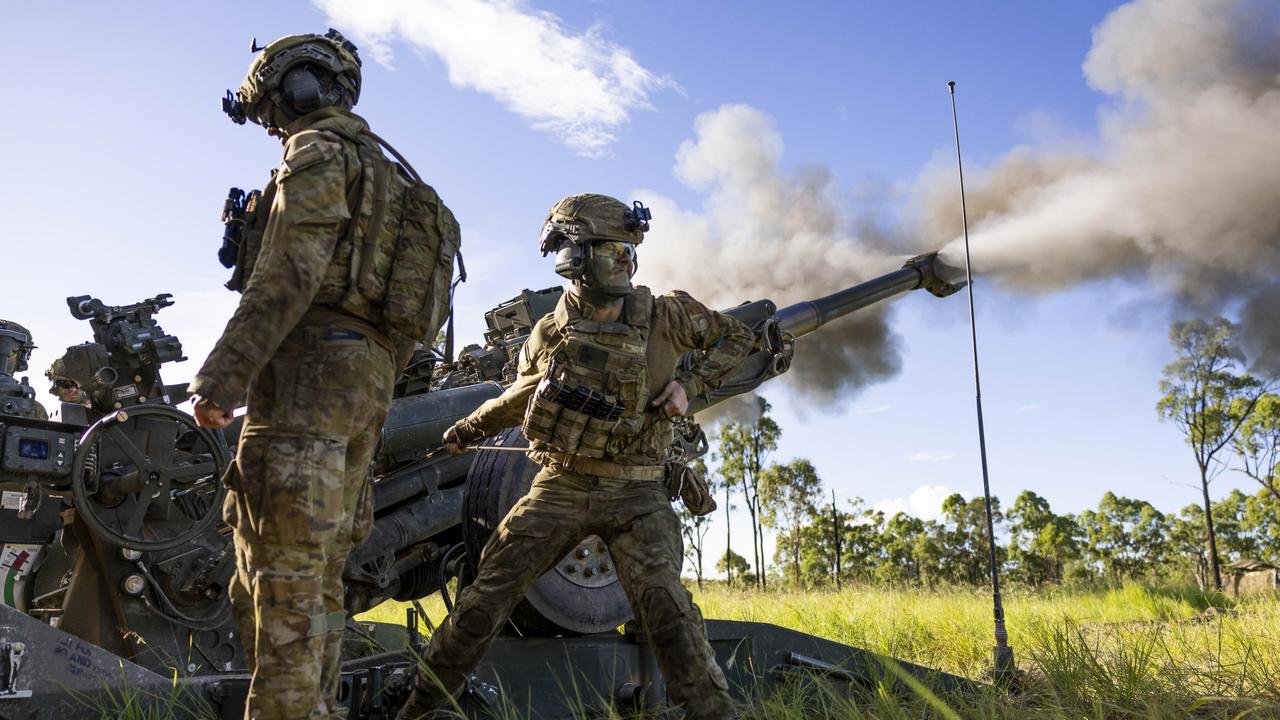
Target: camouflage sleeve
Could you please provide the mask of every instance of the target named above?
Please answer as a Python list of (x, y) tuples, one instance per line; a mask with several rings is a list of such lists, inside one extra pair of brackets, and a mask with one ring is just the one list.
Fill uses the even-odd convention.
[(333, 254), (343, 221), (351, 217), (346, 198), (348, 164), (351, 160), (341, 140), (330, 134), (313, 131), (300, 133), (287, 139), (283, 163), (276, 177), (278, 188), (262, 241), (260, 255), (237, 308), (222, 335), (188, 389), (208, 399), (229, 410), (244, 404), (248, 385), (305, 313), (320, 285)]
[(529, 398), (549, 367), (550, 350), (556, 343), (548, 342), (546, 332), (549, 326), (540, 322), (521, 348), (517, 360), (517, 380), (498, 397), (487, 401), (456, 425), (461, 440), (466, 443), (496, 434), (506, 428), (521, 424)]
[(675, 379), (683, 385), (691, 399), (709, 390), (718, 388), (724, 375), (739, 365), (749, 353), (755, 341), (754, 333), (744, 324), (731, 316), (710, 310), (682, 290), (658, 297), (658, 311), (665, 321), (671, 342), (682, 352), (688, 350), (701, 351), (690, 370), (677, 369)]

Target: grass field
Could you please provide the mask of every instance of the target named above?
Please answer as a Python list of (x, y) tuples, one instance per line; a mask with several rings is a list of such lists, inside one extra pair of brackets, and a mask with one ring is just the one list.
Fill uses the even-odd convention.
[[(901, 698), (876, 687), (854, 697), (821, 681), (783, 689), (743, 710), (750, 719), (867, 718), (903, 720), (922, 717), (1069, 720), (1085, 718), (1189, 718), (1238, 719), (1280, 718), (1280, 597), (1260, 597), (1236, 603), (1218, 596), (1212, 599), (1199, 592), (1132, 586), (1107, 591), (1013, 591), (1004, 598), (1010, 639), (1024, 676), (1014, 694), (991, 688), (975, 696), (933, 698), (926, 691)], [(990, 594), (960, 590), (937, 592), (875, 588), (805, 591), (740, 591), (710, 586), (695, 595), (706, 617), (769, 622), (972, 678), (981, 678), (990, 667), (992, 636)], [(362, 617), (403, 623), (403, 605), (389, 603)], [(426, 606), (434, 620), (444, 617), (439, 603)]]

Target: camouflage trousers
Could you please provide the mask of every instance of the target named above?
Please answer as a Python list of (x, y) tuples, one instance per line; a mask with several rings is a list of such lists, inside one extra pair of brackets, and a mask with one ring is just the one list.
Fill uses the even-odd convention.
[(558, 469), (544, 469), (534, 480), (531, 491), (510, 510), (483, 549), (475, 581), (463, 590), (456, 606), (433, 635), (425, 657), (426, 673), (418, 673), (413, 696), (398, 720), (411, 720), (448, 701), (448, 696), (459, 691), (531, 583), (575, 547), (585, 537), (594, 533), (606, 541), (620, 580), (657, 658), (670, 698), (686, 709), (688, 717), (700, 720), (719, 720), (734, 717), (724, 672), (716, 665), (700, 611), (679, 579), (683, 558), (680, 523), (661, 481), (630, 481), (581, 475)]
[(233, 527), (237, 569), (230, 588), (230, 598), (252, 676), (245, 717), (254, 720), (289, 720), (341, 717), (337, 704), (341, 639), (345, 623), (342, 571), (351, 548), (368, 537), (372, 527), (372, 495), (367, 469), (389, 404), (394, 380), (393, 360), (387, 350), (355, 331), (330, 327), (299, 327), (290, 334), (250, 387), (247, 415), (229, 481), (231, 488), (224, 510), (227, 523)]

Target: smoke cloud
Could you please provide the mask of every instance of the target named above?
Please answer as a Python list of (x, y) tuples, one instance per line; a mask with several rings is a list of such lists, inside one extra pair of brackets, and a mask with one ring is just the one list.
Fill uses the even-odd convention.
[[(642, 189), (634, 194), (652, 207), (655, 221), (640, 254), (640, 279), (660, 290), (683, 288), (711, 307), (722, 309), (750, 300), (770, 298), (780, 306), (831, 293), (896, 268), (902, 260), (855, 236), (837, 198), (840, 190), (827, 169), (815, 166), (788, 174), (780, 168), (784, 142), (770, 117), (747, 105), (727, 105), (696, 118), (694, 138), (684, 142), (676, 153), (674, 175), (703, 196), (702, 207), (686, 211), (670, 198)], [(821, 342), (802, 337), (797, 344), (797, 358), (788, 376), (796, 388), (817, 403), (827, 403), (849, 391), (896, 374), (900, 368), (899, 338), (888, 327), (885, 307), (874, 307), (839, 320), (821, 331)]]
[[(1093, 45), (1082, 68), (1090, 85), (1113, 99), (1100, 121), (1098, 150), (1088, 154), (1019, 147), (970, 180), (968, 195), (974, 269), (1012, 290), (1046, 293), (1104, 277), (1139, 275), (1177, 302), (1205, 312), (1239, 311), (1250, 356), (1261, 370), (1280, 371), (1280, 327), (1273, 313), (1280, 295), (1280, 137), (1280, 6), (1270, 0), (1137, 0), (1112, 12), (1094, 31)], [(929, 172), (922, 177), (913, 223), (925, 236), (946, 237), (960, 213), (952, 175)], [(963, 251), (956, 241), (944, 249), (944, 258)]]

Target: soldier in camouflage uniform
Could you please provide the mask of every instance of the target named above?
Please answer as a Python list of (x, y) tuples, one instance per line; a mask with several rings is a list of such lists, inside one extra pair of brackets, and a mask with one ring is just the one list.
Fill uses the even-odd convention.
[[(346, 618), (341, 573), (351, 548), (368, 537), (373, 523), (368, 467), (391, 398), (394, 378), (413, 348), (413, 340), (388, 328), (386, 305), (413, 183), (402, 168), (385, 159), (363, 119), (349, 111), (359, 96), (360, 72), (355, 47), (331, 29), (330, 34), (289, 36), (269, 44), (254, 60), (237, 97), (229, 95), (224, 107), (237, 123), (249, 118), (283, 140), (284, 160), (257, 201), (258, 211), (246, 219), (237, 274), (243, 282), (241, 303), (190, 387), (201, 427), (226, 427), (232, 410), (247, 403), (247, 415), (227, 481), (230, 487), (224, 516), (233, 529), (237, 571), (229, 591), (252, 677), (245, 717), (259, 720), (344, 717), (338, 703), (340, 646)], [(436, 306), (420, 306), (427, 314), (442, 315)]]
[[(642, 241), (650, 213), (637, 203), (632, 209), (612, 197), (587, 194), (567, 197), (554, 206), (543, 229), (542, 251), (557, 253), (556, 271), (573, 280), (555, 310), (537, 323), (518, 356), (518, 378), (500, 397), (487, 402), (445, 433), (446, 448), (459, 453), (469, 443), (520, 423), (533, 448), (529, 455), (543, 467), (528, 494), (513, 506), (483, 549), (475, 581), (463, 590), (456, 607), (432, 637), (412, 695), (397, 720), (414, 720), (441, 706), (460, 689), (530, 584), (590, 533), (606, 540), (621, 582), (653, 648), (671, 696), (693, 719), (708, 720), (734, 717), (725, 679), (708, 644), (700, 612), (679, 579), (683, 560), (680, 527), (664, 477), (665, 452), (672, 438), (670, 418), (685, 414), (689, 398), (712, 388), (750, 352), (754, 334), (736, 319), (710, 310), (682, 291), (654, 298), (647, 288), (629, 284), (636, 267), (635, 246)], [(691, 349), (697, 356), (690, 368), (677, 369), (680, 356)]]
[(31, 418), (38, 420), (48, 420), (48, 413), (41, 403), (34, 399), (35, 394), (26, 377), (18, 379), (16, 373), (27, 370), (30, 355), (35, 346), (30, 332), (24, 327), (15, 322), (0, 319), (0, 414)]
[(63, 403), (71, 403), (91, 408), (91, 401), (78, 382), (68, 374), (64, 358), (56, 358), (44, 374), (51, 382), (49, 393), (55, 396)]

